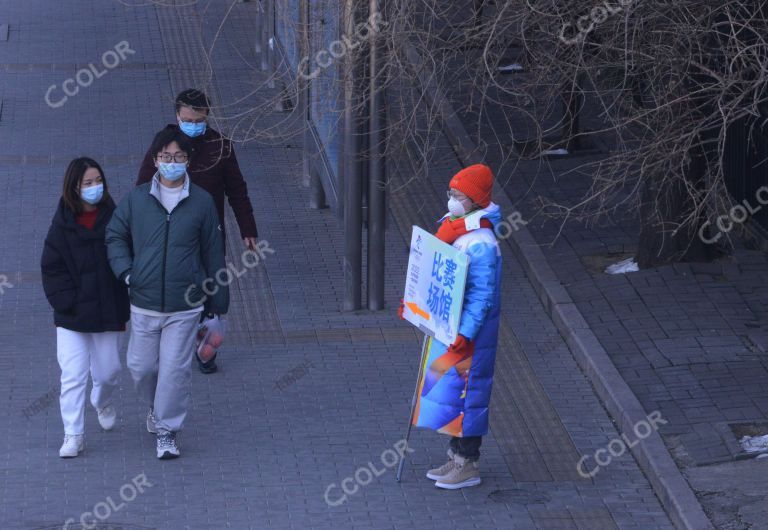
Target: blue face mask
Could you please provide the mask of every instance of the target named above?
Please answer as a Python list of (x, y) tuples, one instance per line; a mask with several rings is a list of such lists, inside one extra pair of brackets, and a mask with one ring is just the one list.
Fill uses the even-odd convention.
[(205, 121), (197, 123), (191, 122), (179, 121), (179, 127), (183, 133), (190, 137), (196, 137), (200, 136), (204, 134), (206, 130), (206, 123)]
[(103, 196), (104, 188), (103, 184), (99, 184), (81, 189), (81, 198), (87, 203), (93, 205), (98, 204), (101, 200)]
[(161, 162), (158, 169), (161, 175), (166, 179), (170, 181), (174, 181), (178, 180), (183, 177), (186, 173), (187, 163), (179, 163), (173, 162), (167, 163)]

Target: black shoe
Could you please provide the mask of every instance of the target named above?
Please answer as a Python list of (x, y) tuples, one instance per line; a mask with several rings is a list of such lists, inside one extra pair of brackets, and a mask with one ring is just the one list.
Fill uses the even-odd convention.
[(197, 360), (198, 366), (201, 372), (205, 374), (211, 374), (217, 372), (218, 369), (215, 360), (216, 362), (217, 353), (207, 362), (202, 361), (196, 354), (195, 356)]

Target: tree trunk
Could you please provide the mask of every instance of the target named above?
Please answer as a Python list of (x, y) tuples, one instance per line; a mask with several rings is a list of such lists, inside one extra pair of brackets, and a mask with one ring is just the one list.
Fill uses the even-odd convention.
[[(699, 234), (706, 217), (703, 212), (697, 223), (690, 223), (688, 228), (675, 231), (689, 212), (694, 208), (687, 186), (679, 180), (671, 179), (664, 175), (659, 175), (656, 179), (648, 182), (644, 189), (640, 215), (641, 219), (641, 229), (636, 260), (641, 269), (654, 267), (679, 262), (708, 262), (719, 257), (721, 253), (717, 245), (705, 242), (709, 235), (705, 230), (703, 239)], [(706, 155), (702, 148), (695, 148), (691, 155), (686, 178), (695, 189), (703, 189), (708, 162)]]

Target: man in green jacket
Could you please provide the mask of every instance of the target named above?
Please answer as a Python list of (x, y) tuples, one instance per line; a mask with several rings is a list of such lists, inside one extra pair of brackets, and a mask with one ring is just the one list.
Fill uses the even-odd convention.
[(120, 202), (105, 233), (110, 265), (115, 275), (129, 286), (131, 303), (131, 331), (127, 356), (127, 363), (140, 396), (148, 405), (147, 430), (157, 435), (157, 455), (161, 460), (180, 456), (176, 435), (183, 427), (189, 402), (193, 348), (200, 316), (207, 298), (205, 292), (213, 292), (209, 300), (211, 316), (225, 314), (229, 304), (228, 286), (223, 284), (212, 290), (202, 287), (215, 280), (218, 271), (225, 270), (222, 231), (213, 198), (203, 189), (191, 183), (186, 171), (191, 149), (190, 140), (181, 131), (165, 129), (156, 135), (151, 147), (151, 153), (158, 171), (150, 182), (136, 187)]

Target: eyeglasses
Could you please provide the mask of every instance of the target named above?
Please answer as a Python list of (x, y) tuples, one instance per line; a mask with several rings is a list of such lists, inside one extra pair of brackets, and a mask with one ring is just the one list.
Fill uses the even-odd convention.
[(156, 155), (158, 160), (165, 163), (169, 163), (174, 161), (178, 163), (184, 163), (188, 161), (188, 155), (185, 153), (177, 153), (173, 155), (166, 153)]
[(456, 191), (448, 189), (446, 193), (447, 193), (447, 196), (449, 199), (454, 198), (460, 201), (466, 200), (468, 198), (465, 196), (458, 196)]

